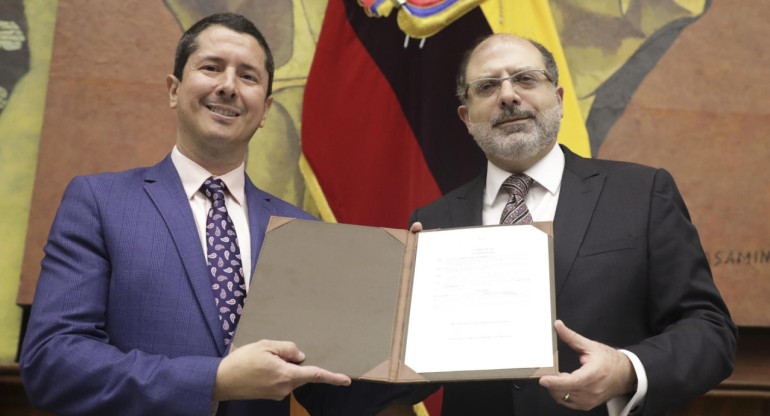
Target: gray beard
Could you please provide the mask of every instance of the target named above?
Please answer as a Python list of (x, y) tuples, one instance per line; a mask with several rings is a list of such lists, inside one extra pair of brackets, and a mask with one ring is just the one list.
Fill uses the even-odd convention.
[[(470, 132), (479, 146), (486, 155), (495, 157), (504, 160), (525, 160), (536, 156), (549, 147), (557, 138), (561, 120), (560, 107), (556, 105), (538, 115), (536, 112), (519, 110), (515, 107), (510, 107), (502, 114), (486, 123), (469, 123)], [(516, 124), (502, 127), (493, 127), (496, 123), (513, 116), (522, 116), (534, 118), (535, 123)]]

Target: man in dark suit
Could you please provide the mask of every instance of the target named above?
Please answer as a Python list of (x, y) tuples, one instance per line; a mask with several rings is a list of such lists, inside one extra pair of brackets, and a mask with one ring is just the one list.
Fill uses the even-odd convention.
[(736, 345), (736, 329), (714, 283), (699, 238), (671, 175), (664, 170), (628, 163), (581, 158), (556, 142), (562, 113), (563, 88), (558, 85), (558, 70), (551, 54), (542, 45), (512, 35), (498, 34), (484, 40), (468, 53), (458, 74), (459, 115), (489, 160), (485, 174), (411, 214), (412, 230), (553, 220), (556, 306), (560, 375), (541, 377), (539, 381), (499, 381), (444, 384), (443, 415), (491, 414), (498, 415), (659, 415), (708, 391), (732, 372)]
[[(22, 378), (33, 404), (45, 410), (63, 415), (223, 415), (288, 414), (288, 393), (307, 382), (350, 385), (349, 377), (314, 367), (297, 365), (305, 356), (292, 342), (264, 340), (228, 351), (245, 293), (271, 215), (311, 219), (311, 215), (254, 187), (244, 171), (248, 143), (258, 128), (263, 126), (272, 101), (273, 57), (263, 37), (250, 21), (233, 13), (206, 17), (184, 33), (176, 52), (174, 74), (167, 77), (170, 105), (178, 117), (177, 143), (169, 156), (153, 167), (74, 178), (68, 187), (51, 229), (20, 361)], [(370, 414), (401, 392), (396, 390), (330, 388), (317, 383), (302, 395), (313, 410), (353, 414)], [(316, 386), (325, 394), (313, 394)]]

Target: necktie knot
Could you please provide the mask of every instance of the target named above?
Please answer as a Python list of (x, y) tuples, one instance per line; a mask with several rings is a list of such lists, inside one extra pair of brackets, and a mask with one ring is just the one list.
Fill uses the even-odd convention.
[(218, 200), (224, 200), (224, 191), (226, 188), (222, 180), (220, 179), (215, 179), (212, 177), (210, 177), (201, 185), (200, 190), (212, 203)]
[(531, 214), (528, 209), (524, 200), (528, 192), (530, 186), (533, 184), (534, 180), (526, 174), (521, 173), (512, 175), (507, 178), (502, 185), (501, 189), (508, 193), (508, 200), (500, 219), (500, 224), (507, 224), (528, 223), (533, 221)]
[(527, 195), (529, 187), (533, 184), (534, 180), (526, 174), (521, 173), (519, 174), (513, 174), (504, 181), (502, 185), (502, 189), (510, 195), (515, 196), (517, 195), (523, 198)]

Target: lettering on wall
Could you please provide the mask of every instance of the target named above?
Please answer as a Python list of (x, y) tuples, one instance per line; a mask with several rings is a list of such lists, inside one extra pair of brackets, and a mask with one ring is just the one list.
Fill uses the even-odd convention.
[(765, 249), (722, 249), (714, 251), (707, 251), (706, 254), (711, 267), (716, 267), (732, 265), (747, 265), (770, 264), (770, 248)]

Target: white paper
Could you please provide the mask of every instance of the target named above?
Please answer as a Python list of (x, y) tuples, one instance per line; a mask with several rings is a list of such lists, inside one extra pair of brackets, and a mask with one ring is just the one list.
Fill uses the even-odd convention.
[(405, 357), (405, 364), (418, 373), (548, 367), (553, 366), (553, 337), (551, 309), (550, 264), (547, 234), (531, 225), (480, 227), (420, 233), (417, 247)]

